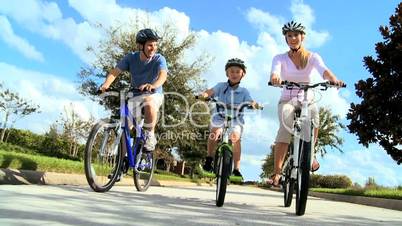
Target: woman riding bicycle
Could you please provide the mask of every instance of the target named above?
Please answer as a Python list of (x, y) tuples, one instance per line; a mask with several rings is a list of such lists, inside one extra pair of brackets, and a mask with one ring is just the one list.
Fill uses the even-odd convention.
[[(317, 53), (311, 52), (304, 48), (303, 43), (306, 33), (303, 24), (292, 21), (282, 26), (282, 32), (285, 37), (285, 41), (289, 47), (289, 51), (276, 55), (273, 59), (270, 80), (274, 85), (279, 85), (284, 80), (295, 82), (309, 83), (312, 76), (312, 69), (316, 69), (323, 79), (330, 81), (342, 86), (343, 82), (337, 79), (335, 75), (327, 68), (322, 59)], [(298, 107), (298, 101), (292, 101), (295, 99), (299, 99), (303, 97), (303, 91), (296, 89), (289, 90), (285, 87), (282, 92), (280, 100), (278, 104), (278, 114), (280, 125), (275, 141), (274, 154), (274, 173), (271, 177), (268, 183), (274, 186), (279, 186), (279, 182), (281, 175), (282, 165), (287, 152), (291, 137), (291, 130), (293, 123), (295, 107)], [(314, 127), (314, 142), (317, 141), (319, 122), (319, 117), (318, 110), (315, 104), (311, 103), (309, 107), (311, 114)], [(319, 164), (314, 157), (312, 167), (312, 171), (318, 170)]]

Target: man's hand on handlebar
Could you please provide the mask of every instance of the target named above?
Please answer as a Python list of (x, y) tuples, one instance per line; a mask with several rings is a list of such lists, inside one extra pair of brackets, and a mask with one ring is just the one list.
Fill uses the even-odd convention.
[(110, 87), (105, 84), (102, 84), (99, 88), (100, 93), (103, 93)]
[(149, 83), (145, 83), (147, 84), (144, 84), (140, 86), (139, 87), (138, 89), (142, 92), (147, 91), (151, 92), (155, 90), (156, 88), (155, 86)]

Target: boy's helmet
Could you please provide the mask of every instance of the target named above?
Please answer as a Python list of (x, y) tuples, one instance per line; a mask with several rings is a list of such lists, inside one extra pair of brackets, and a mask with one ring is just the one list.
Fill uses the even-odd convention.
[(242, 60), (238, 58), (233, 58), (228, 60), (225, 66), (225, 72), (229, 67), (234, 66), (236, 66), (241, 67), (245, 74), (246, 72), (246, 66), (243, 60)]

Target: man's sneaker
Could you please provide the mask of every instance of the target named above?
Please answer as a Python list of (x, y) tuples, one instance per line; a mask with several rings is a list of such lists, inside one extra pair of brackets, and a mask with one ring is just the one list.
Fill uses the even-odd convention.
[(242, 177), (243, 179), (242, 175), (238, 169), (234, 169), (232, 174), (235, 176)]
[[(123, 173), (121, 170), (120, 172), (117, 176), (115, 182), (119, 182), (123, 177)], [(111, 179), (112, 178), (112, 174), (109, 174), (108, 177), (108, 179)]]
[(154, 133), (153, 132), (145, 131), (145, 141), (144, 148), (149, 151), (153, 151), (155, 148), (157, 141)]
[(213, 158), (208, 156), (207, 156), (205, 160), (205, 162), (203, 166), (203, 170), (208, 172), (212, 172), (213, 170), (212, 164), (213, 160)]

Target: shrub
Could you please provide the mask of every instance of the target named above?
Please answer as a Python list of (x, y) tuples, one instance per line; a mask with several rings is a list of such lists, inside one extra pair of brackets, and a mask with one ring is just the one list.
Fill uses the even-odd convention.
[(353, 185), (351, 179), (344, 175), (325, 175), (327, 176), (313, 174), (310, 178), (310, 187), (327, 188), (347, 188)]

